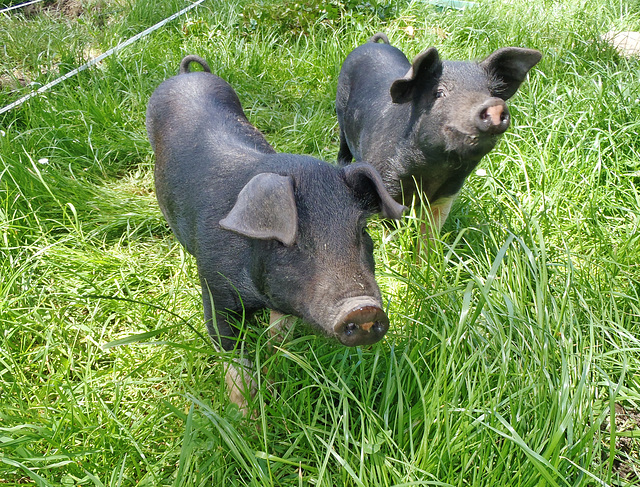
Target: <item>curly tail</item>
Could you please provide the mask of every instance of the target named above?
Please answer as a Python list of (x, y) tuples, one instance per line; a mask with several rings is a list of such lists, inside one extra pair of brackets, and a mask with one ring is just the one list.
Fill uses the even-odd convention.
[(389, 45), (390, 45), (390, 42), (386, 34), (380, 32), (375, 34), (370, 38), (368, 42), (376, 43), (380, 40)]
[(211, 73), (211, 70), (207, 62), (202, 58), (196, 55), (186, 55), (180, 63), (180, 74), (190, 73), (189, 68), (190, 63), (194, 62), (200, 64), (205, 72)]

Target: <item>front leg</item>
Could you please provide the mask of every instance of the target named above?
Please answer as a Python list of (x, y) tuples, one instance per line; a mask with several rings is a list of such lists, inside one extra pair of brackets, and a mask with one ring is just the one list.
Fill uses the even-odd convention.
[(437, 237), (449, 214), (453, 203), (457, 196), (457, 194), (451, 195), (453, 196), (438, 199), (434, 204), (430, 205), (426, 212), (427, 221), (422, 223), (420, 227), (420, 233), (419, 242), (420, 246), (424, 251), (425, 255), (428, 256), (428, 250), (433, 242)]
[(234, 358), (230, 363), (226, 363), (224, 367), (225, 373), (225, 381), (229, 395), (230, 402), (236, 404), (244, 417), (251, 415), (252, 411), (249, 407), (249, 399), (253, 399), (257, 391), (257, 384), (253, 376), (253, 365), (251, 361), (245, 358)]
[(201, 279), (203, 307), (206, 326), (210, 337), (217, 351), (231, 351), (238, 347), (238, 330), (229, 324), (226, 317), (216, 309), (214, 314), (214, 304), (212, 292), (209, 288), (205, 279)]
[[(230, 402), (236, 404), (244, 417), (250, 416), (251, 411), (248, 404), (250, 399), (254, 397), (257, 391), (257, 384), (252, 374), (253, 364), (248, 359), (241, 357), (235, 357), (224, 365), (225, 379), (229, 395)], [(229, 324), (226, 317), (218, 311), (214, 312), (214, 305), (213, 298), (205, 279), (201, 279), (202, 287), (202, 293), (204, 313), (207, 329), (216, 351), (220, 352), (224, 351), (231, 352), (238, 347), (238, 334), (237, 329)]]
[(294, 326), (296, 318), (290, 315), (285, 315), (277, 311), (271, 309), (270, 314), (269, 333), (271, 338), (282, 342), (287, 334), (290, 333)]
[(430, 215), (429, 222), (432, 228), (439, 232), (447, 219), (453, 203), (457, 197), (457, 193), (453, 195), (439, 199), (430, 206)]

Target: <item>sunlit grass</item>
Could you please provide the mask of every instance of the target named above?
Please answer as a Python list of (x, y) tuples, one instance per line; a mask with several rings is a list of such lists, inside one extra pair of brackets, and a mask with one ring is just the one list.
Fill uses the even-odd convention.
[[(613, 436), (608, 426), (617, 405), (640, 412), (640, 194), (638, 59), (623, 59), (599, 39), (608, 29), (640, 30), (639, 6), (624, 2), (486, 2), (465, 11), (439, 10), (422, 3), (389, 5), (352, 2), (316, 4), (203, 3), (201, 7), (78, 76), (0, 117), (0, 485), (133, 485), (304, 485), (575, 486), (639, 484), (639, 424)], [(175, 73), (184, 54), (199, 54), (236, 89), (249, 118), (278, 150), (335, 160), (339, 145), (334, 100), (338, 71), (347, 53), (380, 29), (410, 57), (432, 44), (448, 59), (482, 58), (500, 46), (513, 45), (540, 49), (545, 56), (510, 102), (514, 125), (466, 184), (439, 236), (425, 244), (418, 235), (425, 218), (416, 207), (397, 225), (371, 220), (378, 276), (392, 325), (386, 339), (373, 347), (345, 349), (298, 326), (282, 342), (271, 340), (264, 315), (247, 326), (246, 355), (254, 361), (258, 391), (252, 403), (257, 418), (246, 420), (226, 398), (222, 362), (230, 358), (215, 352), (204, 330), (195, 261), (175, 242), (163, 221), (153, 193), (152, 154), (143, 124), (146, 102), (158, 83)], [(20, 11), (0, 18), (5, 57), (0, 60), (0, 77), (17, 69), (40, 85), (82, 62), (89, 48), (102, 52), (185, 6), (179, 3), (91, 2), (77, 20), (50, 14), (25, 17)], [(38, 86), (1, 87), (1, 106)]]

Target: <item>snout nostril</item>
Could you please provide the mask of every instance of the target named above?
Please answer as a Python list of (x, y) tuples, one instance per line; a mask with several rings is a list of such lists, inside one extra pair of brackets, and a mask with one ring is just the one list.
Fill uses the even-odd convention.
[(344, 329), (344, 333), (346, 336), (350, 336), (357, 331), (358, 327), (358, 325), (352, 322), (351, 322), (347, 324)]

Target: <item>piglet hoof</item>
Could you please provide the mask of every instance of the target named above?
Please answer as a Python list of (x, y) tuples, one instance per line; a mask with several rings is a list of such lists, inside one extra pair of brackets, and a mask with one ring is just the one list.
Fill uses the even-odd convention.
[(389, 319), (382, 309), (374, 305), (362, 305), (356, 307), (349, 311), (347, 315), (342, 318), (334, 330), (339, 341), (346, 346), (356, 346), (373, 344), (381, 340), (386, 333), (389, 327)]
[(251, 410), (249, 406), (248, 398), (253, 398), (257, 390), (257, 385), (251, 374), (252, 365), (250, 361), (246, 359), (234, 359), (231, 363), (225, 364), (225, 381), (229, 394), (230, 402), (236, 404), (244, 417), (256, 417), (256, 412)]
[(274, 310), (270, 310), (269, 335), (269, 345), (273, 354), (274, 342), (282, 343), (294, 328), (296, 319), (294, 316), (286, 315)]

